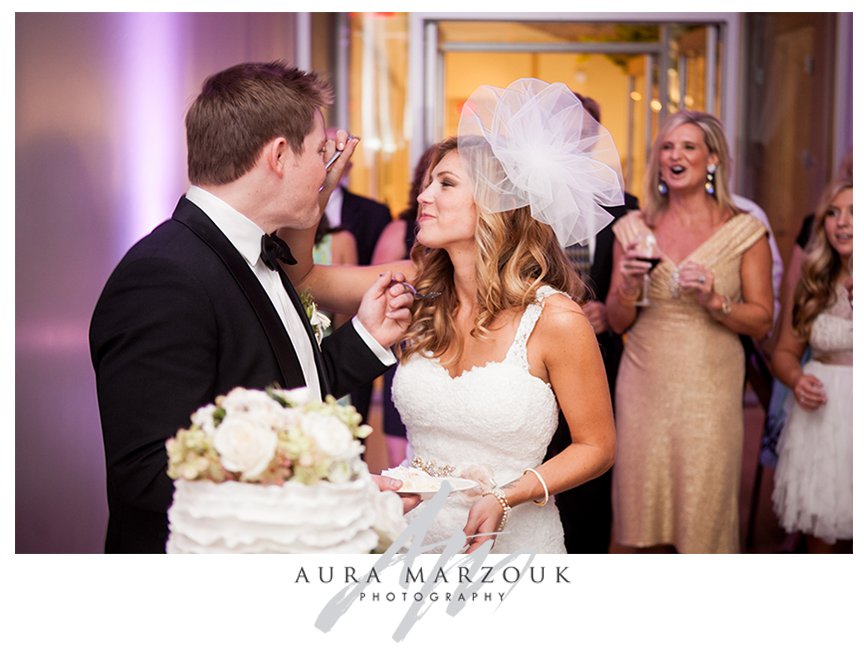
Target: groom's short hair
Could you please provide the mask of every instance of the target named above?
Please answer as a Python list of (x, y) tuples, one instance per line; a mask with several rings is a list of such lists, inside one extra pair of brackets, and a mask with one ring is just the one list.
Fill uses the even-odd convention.
[(234, 181), (253, 167), (263, 146), (275, 137), (285, 137), (292, 149), (298, 154), (302, 152), (304, 139), (312, 131), (315, 112), (332, 103), (333, 95), (331, 87), (313, 72), (304, 72), (281, 61), (268, 63), (243, 63), (214, 74), (205, 80), (201, 91), (186, 114), (188, 176), (191, 183), (219, 185)]

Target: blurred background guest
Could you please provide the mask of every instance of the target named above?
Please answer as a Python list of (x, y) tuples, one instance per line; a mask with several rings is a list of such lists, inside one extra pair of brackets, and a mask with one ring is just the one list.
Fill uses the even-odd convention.
[[(316, 264), (356, 265), (358, 261), (356, 242), (354, 236), (347, 230), (340, 228), (332, 228), (325, 214), (321, 220), (315, 235), (315, 244), (313, 250), (313, 259)], [(352, 317), (348, 314), (327, 314), (332, 320), (331, 326), (325, 334), (339, 327)]]
[[(352, 163), (348, 163), (340, 184), (332, 193), (325, 208), (324, 214), (331, 228), (340, 228), (348, 231), (354, 237), (357, 254), (357, 263), (361, 265), (369, 265), (375, 247), (382, 232), (393, 219), (388, 206), (370, 198), (353, 193), (346, 188)], [(351, 402), (361, 415), (364, 421), (368, 421), (373, 385), (369, 384), (358, 388), (351, 392)], [(338, 127), (328, 127), (326, 131), (328, 139), (335, 139)]]
[[(779, 445), (773, 497), (774, 510), (786, 532), (806, 533), (808, 552), (851, 551), (852, 529), (852, 259), (853, 237), (851, 178), (840, 178), (828, 187), (812, 223), (812, 230), (791, 308), (784, 310), (778, 341), (772, 357), (775, 376), (792, 391), (788, 416)], [(812, 359), (800, 365), (809, 343)]]
[[(417, 198), (427, 184), (428, 168), (437, 150), (437, 145), (432, 145), (426, 149), (415, 167), (409, 194), (408, 207), (400, 213), (397, 219), (388, 224), (382, 233), (372, 257), (372, 264), (377, 265), (409, 258), (410, 252), (414, 244), (419, 203)], [(384, 374), (382, 397), (382, 417), (384, 434), (387, 448), (389, 467), (396, 467), (406, 458), (407, 439), (405, 427), (392, 401), (392, 384), (395, 371), (395, 367)]]
[[(614, 237), (611, 224), (584, 243), (568, 246), (565, 251), (574, 269), (586, 285), (586, 300), (581, 305), (593, 328), (601, 351), (614, 409), (615, 384), (623, 346), (620, 336), (608, 326), (605, 301), (609, 291), (613, 268), (613, 249)], [(555, 496), (565, 533), (565, 544), (568, 553), (607, 553), (611, 542), (612, 512), (611, 490), (613, 468), (595, 479)], [(570, 444), (570, 433), (562, 416), (547, 453), (548, 459)], [(638, 209), (638, 198), (624, 191), (624, 205), (604, 208), (616, 219), (630, 211)], [(590, 115), (600, 124), (601, 118), (600, 104), (593, 98), (574, 92)]]
[[(393, 220), (389, 207), (385, 204), (349, 191), (346, 186), (352, 163), (349, 162), (341, 183), (331, 195), (325, 208), (325, 212), (330, 228), (341, 228), (350, 232), (356, 241), (357, 258), (359, 265), (369, 265), (376, 245), (384, 229)], [(335, 139), (338, 128), (329, 126), (327, 133), (328, 139)]]
[[(766, 229), (771, 255), (771, 273), (772, 287), (774, 299), (773, 304), (773, 324), (777, 323), (779, 317), (781, 288), (784, 275), (784, 266), (782, 257), (768, 217), (764, 210), (757, 204), (748, 198), (732, 193), (732, 201), (739, 211), (747, 213), (759, 220)], [(767, 345), (769, 339), (757, 342), (763, 345)]]
[[(330, 265), (335, 264), (357, 264), (356, 242), (352, 234), (346, 230), (339, 228), (331, 228), (325, 214), (320, 221), (315, 236), (315, 242), (313, 250), (313, 258), (316, 264)], [(327, 336), (350, 319), (352, 315), (335, 313), (319, 310), (323, 314), (330, 319), (330, 325), (322, 330), (322, 339)], [(345, 405), (350, 404), (350, 394), (339, 398), (338, 403)]]
[(614, 249), (615, 273), (607, 302), (607, 316), (613, 330), (628, 334), (617, 383), (616, 408), (618, 451), (613, 479), (614, 530), (617, 542), (632, 548), (685, 552), (735, 552), (739, 550), (738, 499), (743, 437), (742, 393), (744, 377), (744, 356), (739, 334), (762, 339), (772, 326), (771, 255), (765, 228), (756, 218), (741, 212), (733, 202), (728, 185), (731, 163), (722, 124), (713, 115), (683, 110), (667, 119), (652, 147), (644, 193), (645, 213), (634, 212), (618, 220), (613, 227), (617, 239)]
[[(777, 447), (785, 420), (788, 414), (786, 407), (789, 391), (785, 384), (776, 379), (773, 384), (770, 404), (767, 410), (763, 436), (761, 442), (759, 462), (763, 467), (776, 468), (777, 456)], [(810, 213), (804, 217), (793, 247), (789, 262), (779, 294), (782, 310), (792, 309), (794, 293), (799, 282), (802, 268), (806, 255), (805, 250), (810, 239), (815, 213)], [(848, 180), (851, 184), (853, 176), (853, 154), (851, 148), (841, 161), (835, 178)], [(769, 358), (777, 342), (779, 335), (778, 327), (767, 347)], [(782, 318), (791, 318), (791, 314), (775, 314), (775, 322), (782, 322)], [(800, 360), (802, 364), (809, 360), (809, 348), (806, 348)]]

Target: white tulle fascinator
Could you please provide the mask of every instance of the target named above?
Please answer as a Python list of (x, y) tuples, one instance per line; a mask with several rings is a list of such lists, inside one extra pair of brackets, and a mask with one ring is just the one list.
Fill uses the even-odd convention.
[(623, 205), (623, 182), (618, 153), (610, 133), (591, 117), (571, 90), (562, 83), (550, 84), (537, 79), (525, 78), (514, 82), (504, 89), (486, 85), (480, 87), (469, 97), (462, 110), (457, 134), (459, 152), (474, 183), (474, 199), (482, 209), (494, 213), (529, 205), (534, 218), (551, 226), (562, 246), (583, 242), (609, 224), (613, 218), (601, 206)]

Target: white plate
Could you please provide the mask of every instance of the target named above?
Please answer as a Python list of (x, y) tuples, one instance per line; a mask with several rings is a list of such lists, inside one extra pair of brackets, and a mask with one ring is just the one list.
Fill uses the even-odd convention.
[[(477, 486), (477, 482), (473, 480), (453, 477), (428, 477), (423, 479), (426, 490), (422, 491), (412, 490), (410, 481), (405, 481), (402, 487), (396, 492), (400, 494), (416, 494), (420, 496), (421, 500), (426, 500), (430, 499), (436, 495), (445, 480), (450, 486), (451, 492), (468, 490)], [(431, 482), (435, 482), (437, 486), (434, 490), (429, 490), (427, 484)]]

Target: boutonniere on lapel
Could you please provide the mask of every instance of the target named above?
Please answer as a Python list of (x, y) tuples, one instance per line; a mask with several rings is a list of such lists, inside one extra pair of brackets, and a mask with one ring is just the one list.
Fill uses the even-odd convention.
[(309, 321), (319, 347), (327, 330), (331, 326), (331, 320), (327, 315), (318, 310), (317, 306), (310, 291), (307, 288), (300, 296), (304, 310)]

